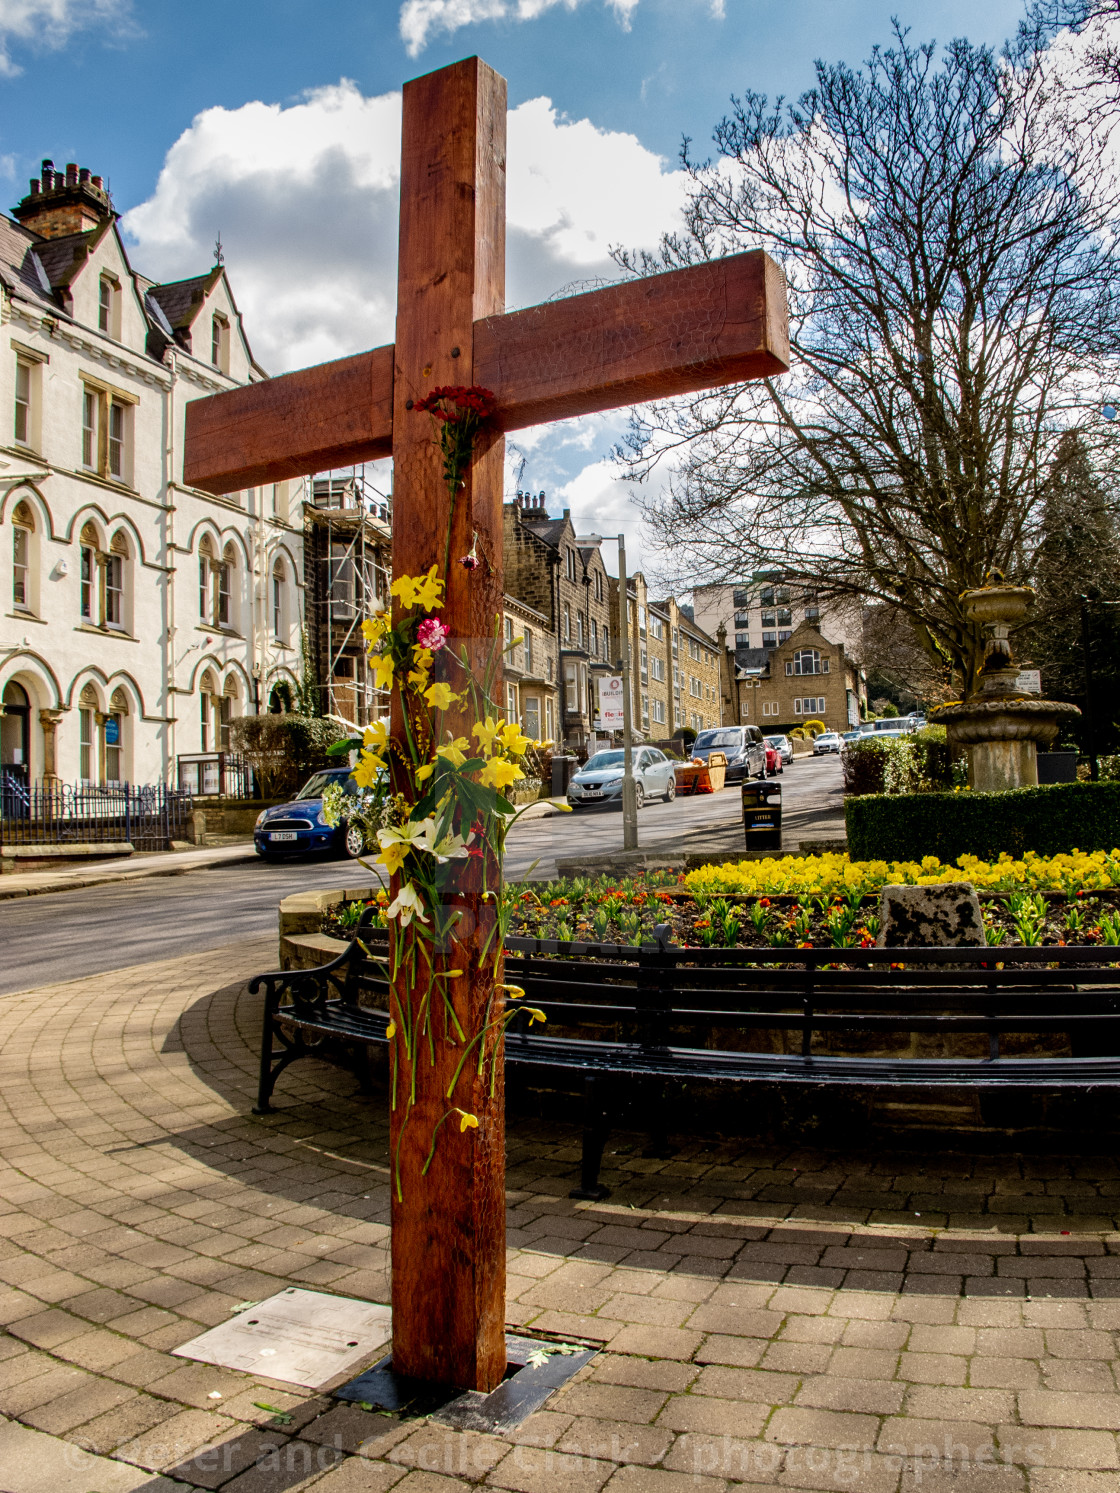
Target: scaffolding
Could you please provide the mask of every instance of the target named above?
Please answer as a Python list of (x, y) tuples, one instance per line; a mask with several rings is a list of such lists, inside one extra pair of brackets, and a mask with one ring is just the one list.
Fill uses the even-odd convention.
[(362, 623), (388, 601), (391, 572), (391, 500), (367, 478), (364, 466), (343, 473), (335, 472), (311, 480), (304, 509), (306, 566), (308, 649), (313, 665), (322, 711), (362, 727), (389, 714), (389, 693), (375, 687), (366, 654)]

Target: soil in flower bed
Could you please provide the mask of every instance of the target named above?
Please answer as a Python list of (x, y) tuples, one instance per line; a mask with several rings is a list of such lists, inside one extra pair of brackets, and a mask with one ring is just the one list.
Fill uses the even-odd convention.
[[(650, 872), (630, 878), (586, 877), (508, 886), (505, 895), (512, 905), (508, 935), (569, 941), (636, 945), (652, 940), (657, 925), (669, 925), (673, 944), (684, 947), (783, 947), (854, 948), (874, 946), (878, 925), (878, 895), (855, 890), (845, 894), (755, 896), (739, 894), (707, 894), (688, 887), (685, 877), (669, 872)], [(1083, 893), (1011, 891), (979, 894), (989, 945), (1054, 946), (1066, 944), (1120, 946), (1120, 891), (1105, 890)], [(353, 902), (334, 909), (323, 918), (323, 932), (349, 938), (367, 903)], [(384, 927), (383, 893), (377, 923)]]

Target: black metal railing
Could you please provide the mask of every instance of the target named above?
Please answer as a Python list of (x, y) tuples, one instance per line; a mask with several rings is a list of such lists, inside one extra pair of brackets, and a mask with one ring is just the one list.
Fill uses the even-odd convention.
[(192, 796), (161, 785), (28, 784), (7, 773), (0, 782), (0, 846), (16, 846), (129, 843), (138, 851), (168, 849), (172, 840), (184, 839), (192, 806)]

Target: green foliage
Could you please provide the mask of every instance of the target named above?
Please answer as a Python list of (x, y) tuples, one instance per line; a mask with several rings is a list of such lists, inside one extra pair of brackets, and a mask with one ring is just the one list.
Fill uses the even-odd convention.
[(921, 793), (904, 796), (882, 794), (848, 799), (845, 808), (851, 860), (917, 860), (932, 855), (948, 865), (964, 854), (995, 861), (1003, 852), (1017, 858), (1028, 851), (1044, 856), (1080, 851), (1110, 851), (1120, 843), (1120, 783), (1065, 783), (996, 793)]
[(850, 796), (881, 794), (901, 795), (946, 791), (954, 785), (954, 765), (944, 726), (929, 726), (916, 733), (894, 738), (868, 737), (848, 745), (843, 753), (843, 764), (845, 793)]
[(285, 713), (238, 717), (230, 723), (231, 745), (251, 766), (263, 797), (274, 797), (296, 791), (313, 772), (330, 764), (327, 751), (345, 733), (338, 723), (327, 718)]

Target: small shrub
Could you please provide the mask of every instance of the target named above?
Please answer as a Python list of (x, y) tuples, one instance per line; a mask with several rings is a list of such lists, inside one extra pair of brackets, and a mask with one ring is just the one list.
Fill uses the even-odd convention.
[(853, 797), (884, 793), (887, 756), (887, 742), (871, 736), (846, 744), (841, 755), (845, 795)]
[(313, 772), (327, 765), (340, 765), (327, 757), (328, 749), (336, 742), (344, 739), (347, 733), (339, 723), (327, 717), (312, 717), (292, 713), (270, 714), (237, 717), (230, 725), (231, 748), (249, 763), (262, 796), (268, 798), (295, 792)]
[(825, 723), (819, 720), (814, 719), (804, 723), (804, 733), (814, 738), (827, 730)]

